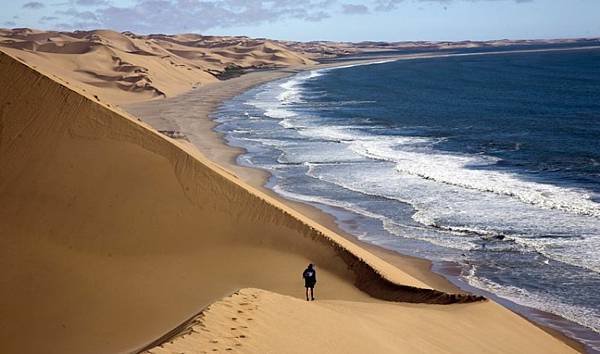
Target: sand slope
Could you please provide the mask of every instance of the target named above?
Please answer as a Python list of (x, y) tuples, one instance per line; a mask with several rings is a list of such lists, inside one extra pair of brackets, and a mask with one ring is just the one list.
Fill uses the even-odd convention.
[(158, 346), (153, 346), (144, 352), (154, 354), (227, 352), (244, 353), (476, 353), (565, 353), (571, 350), (556, 340), (548, 340), (547, 334), (540, 329), (532, 330), (529, 322), (507, 311), (493, 311), (494, 304), (487, 303), (465, 304), (448, 306), (436, 305), (418, 305), (386, 303), (371, 303), (330, 300), (309, 302), (257, 289), (245, 289), (212, 305), (199, 316), (192, 319), (180, 328), (176, 335), (168, 338)]
[(34, 66), (42, 68), (114, 103), (130, 102), (175, 95), (197, 86), (216, 81), (221, 77), (239, 69), (302, 65), (313, 63), (310, 59), (287, 48), (276, 42), (262, 39), (258, 40), (242, 37), (220, 37), (191, 34), (179, 35), (156, 35), (140, 36), (129, 32), (121, 33), (105, 30), (67, 32), (43, 31), (27, 29), (0, 30), (0, 49)]
[(303, 291), (299, 273), (310, 260), (320, 268), (320, 297), (373, 301), (353, 285), (356, 281), (364, 291), (381, 298), (409, 301), (450, 303), (477, 300), (467, 296), (452, 296), (430, 289), (422, 283), (240, 182), (236, 178), (185, 147), (111, 108), (96, 98), (66, 87), (0, 52), (0, 165), (0, 221), (2, 236), (0, 240), (1, 294), (0, 343), (3, 352), (53, 352), (102, 353), (132, 349), (159, 336), (198, 309), (241, 287), (258, 287), (297, 295)]

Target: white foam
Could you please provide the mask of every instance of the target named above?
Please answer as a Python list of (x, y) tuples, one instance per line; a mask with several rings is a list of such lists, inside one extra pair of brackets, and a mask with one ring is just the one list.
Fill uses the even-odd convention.
[(459, 187), (502, 195), (517, 199), (523, 202), (547, 209), (557, 209), (581, 215), (600, 217), (600, 204), (591, 200), (591, 196), (587, 191), (522, 180), (519, 175), (512, 173), (486, 169), (494, 164), (499, 160), (493, 157), (478, 155), (463, 155), (443, 153), (432, 149), (433, 143), (427, 148), (414, 146), (407, 149), (403, 145), (427, 142), (425, 138), (420, 140), (414, 138), (395, 141), (391, 139), (370, 139), (356, 140), (352, 149), (358, 153), (371, 158), (395, 162), (398, 172), (418, 176), (422, 178)]
[(293, 117), (297, 115), (297, 114), (291, 111), (285, 109), (277, 108), (268, 108), (267, 110), (266, 108), (264, 115), (271, 118), (278, 119), (283, 119)]
[(533, 249), (537, 252), (542, 254), (551, 259), (578, 266), (600, 273), (600, 260), (598, 257), (598, 250), (600, 250), (600, 236), (596, 235), (590, 235), (586, 237), (576, 238), (534, 238), (520, 237), (513, 239), (519, 244), (525, 247)]
[(346, 141), (354, 141), (357, 137), (356, 133), (352, 131), (351, 127), (322, 126), (317, 126), (313, 127), (307, 127), (298, 129), (299, 134), (310, 138), (323, 140), (335, 142)]
[(361, 66), (365, 66), (383, 64), (398, 61), (398, 59), (392, 59), (385, 59), (377, 61), (371, 61), (367, 62), (336, 66), (329, 68), (325, 68), (317, 70), (314, 71), (322, 73), (324, 72), (349, 68)]
[(282, 83), (284, 84), (278, 85), (284, 90), (276, 98), (283, 104), (291, 104), (300, 102), (300, 90), (298, 86), (301, 81), (297, 79), (293, 79)]
[(306, 73), (301, 73), (296, 75), (284, 82), (279, 85), (281, 92), (277, 95), (277, 99), (280, 103), (284, 105), (293, 104), (297, 103), (302, 102), (301, 96), (302, 90), (300, 86), (304, 81), (312, 79), (323, 75), (317, 70), (313, 70)]
[[(380, 221), (384, 229), (393, 235), (401, 237), (408, 237), (428, 242), (435, 245), (465, 251), (472, 250), (479, 247), (473, 242), (474, 238), (469, 238), (459, 234), (446, 233), (445, 237), (441, 237), (425, 229), (410, 225), (400, 224), (385, 216), (369, 211), (350, 202), (331, 199), (319, 196), (301, 194), (290, 192), (278, 185), (276, 185), (271, 188), (277, 193), (288, 199), (311, 203), (316, 203), (349, 211), (356, 214)], [(372, 239), (374, 235), (366, 235), (356, 236), (361, 240), (368, 238), (372, 241), (377, 242), (376, 238)]]

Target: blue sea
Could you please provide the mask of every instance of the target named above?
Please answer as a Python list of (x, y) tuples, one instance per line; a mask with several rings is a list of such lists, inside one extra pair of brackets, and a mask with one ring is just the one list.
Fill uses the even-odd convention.
[(266, 186), (286, 198), (306, 202), (334, 216), (340, 227), (362, 240), (403, 253), (432, 260), (436, 264), (452, 262), (459, 269), (458, 281), (468, 288), (475, 288), (508, 302), (560, 316), (570, 325), (558, 324), (564, 332), (587, 343), (589, 351), (600, 350), (600, 49), (454, 56), (382, 62), (309, 71), (259, 86), (223, 104), (214, 116), (228, 143), (246, 150), (238, 159), (238, 164), (267, 170), (273, 175)]

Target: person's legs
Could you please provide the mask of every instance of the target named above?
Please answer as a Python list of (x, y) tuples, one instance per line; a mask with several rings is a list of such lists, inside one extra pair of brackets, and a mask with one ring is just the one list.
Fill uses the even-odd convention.
[(306, 296), (306, 300), (309, 301), (309, 288), (307, 287), (305, 288)]
[(311, 300), (315, 301), (314, 300), (314, 289), (312, 286), (310, 289), (311, 296)]

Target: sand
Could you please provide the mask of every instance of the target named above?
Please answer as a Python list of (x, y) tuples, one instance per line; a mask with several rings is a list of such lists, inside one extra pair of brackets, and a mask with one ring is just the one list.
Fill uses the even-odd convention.
[(158, 98), (170, 97), (211, 82), (217, 82), (223, 76), (237, 75), (243, 69), (302, 65), (314, 63), (311, 59), (286, 47), (275, 41), (242, 37), (205, 36), (194, 34), (170, 35), (138, 35), (128, 32), (122, 33), (106, 30), (62, 32), (26, 29), (0, 30), (0, 49), (36, 67), (40, 67), (78, 87), (116, 104)]
[(258, 289), (244, 289), (213, 304), (199, 316), (193, 318), (180, 328), (175, 337), (166, 337), (160, 346), (155, 346), (145, 352), (155, 354), (224, 352), (247, 353), (456, 353), (562, 353), (565, 349), (545, 340), (543, 336), (521, 334), (531, 333), (528, 322), (516, 318), (514, 314), (507, 311), (491, 311), (489, 307), (500, 306), (487, 303), (466, 304), (447, 306), (429, 304), (426, 310), (420, 305), (329, 300), (309, 302)]
[[(137, 351), (176, 328), (186, 319), (214, 303), (208, 312), (216, 316), (215, 322), (203, 322), (199, 325), (223, 334), (232, 317), (221, 299), (238, 290), (242, 296), (257, 295), (256, 309), (264, 309), (252, 319), (261, 326), (248, 328), (249, 352), (290, 352), (297, 349), (329, 348), (333, 352), (370, 348), (400, 352), (416, 347), (459, 352), (494, 352), (571, 353), (573, 349), (522, 318), (492, 302), (471, 296), (444, 292), (398, 268), (242, 180), (186, 144), (167, 137), (103, 100), (41, 68), (36, 69), (0, 52), (0, 194), (1, 255), (0, 353), (97, 353)], [(318, 298), (309, 311), (304, 301), (300, 273), (308, 262), (316, 263), (319, 273)], [(312, 326), (299, 326), (310, 319)], [(226, 340), (225, 335), (210, 340)]]

